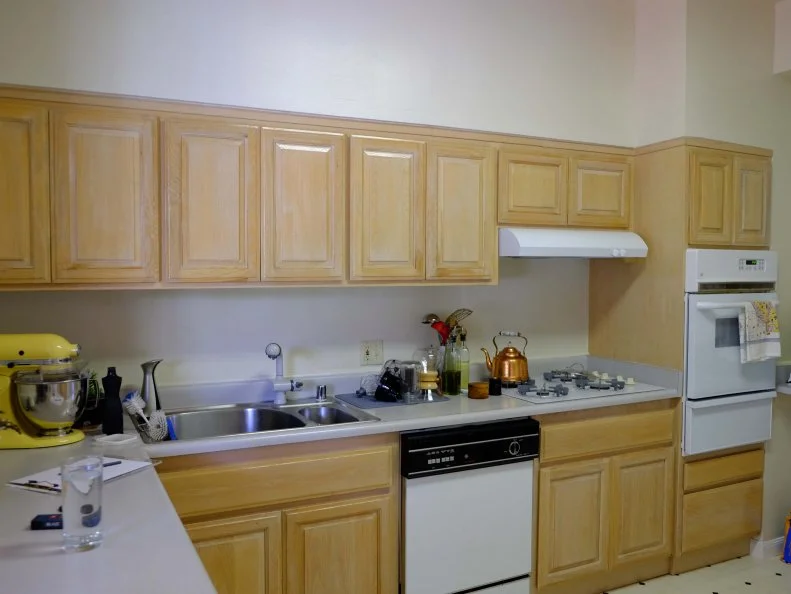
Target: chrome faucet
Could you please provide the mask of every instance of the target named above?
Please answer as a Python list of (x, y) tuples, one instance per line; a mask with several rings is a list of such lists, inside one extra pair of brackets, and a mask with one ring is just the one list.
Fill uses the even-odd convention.
[(275, 394), (275, 404), (280, 405), (286, 404), (286, 392), (291, 391), (297, 392), (302, 390), (303, 382), (291, 379), (287, 380), (283, 379), (283, 362), (282, 349), (278, 343), (270, 343), (265, 347), (265, 352), (268, 357), (275, 361), (276, 369), (276, 374), (273, 386)]

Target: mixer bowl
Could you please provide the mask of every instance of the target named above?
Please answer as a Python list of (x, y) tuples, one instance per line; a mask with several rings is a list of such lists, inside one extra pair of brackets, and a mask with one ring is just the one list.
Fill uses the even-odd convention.
[(30, 424), (44, 436), (64, 435), (70, 433), (72, 426), (86, 404), (87, 378), (73, 374), (65, 374), (59, 377), (48, 377), (44, 380), (39, 374), (19, 374), (14, 380), (17, 398), (18, 410)]

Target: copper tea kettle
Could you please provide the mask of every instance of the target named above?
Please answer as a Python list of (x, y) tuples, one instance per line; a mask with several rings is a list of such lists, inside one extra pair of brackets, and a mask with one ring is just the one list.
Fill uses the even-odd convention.
[[(514, 384), (528, 380), (529, 376), (527, 359), (524, 353), (528, 341), (521, 333), (512, 331), (501, 331), (492, 339), (495, 349), (493, 361), (485, 347), (480, 348), (486, 358), (486, 365), (492, 378), (498, 378), (505, 384)], [(525, 341), (522, 351), (510, 344), (500, 351), (496, 341), (498, 337), (518, 338)]]

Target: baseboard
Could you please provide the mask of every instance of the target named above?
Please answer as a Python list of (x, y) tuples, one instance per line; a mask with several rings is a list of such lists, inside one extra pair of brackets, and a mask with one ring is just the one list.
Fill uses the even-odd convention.
[(763, 559), (775, 557), (780, 557), (783, 547), (784, 541), (784, 537), (779, 537), (774, 539), (765, 541), (757, 539), (752, 539), (750, 553), (752, 557)]

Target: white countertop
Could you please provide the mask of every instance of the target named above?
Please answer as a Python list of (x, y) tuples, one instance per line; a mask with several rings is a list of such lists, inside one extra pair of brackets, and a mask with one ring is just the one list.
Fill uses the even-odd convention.
[(787, 395), (791, 395), (791, 384), (785, 383), (781, 383), (783, 384), (778, 384), (777, 388), (777, 392), (780, 394)]
[(293, 443), (385, 433), (395, 433), (417, 429), (518, 418), (536, 415), (615, 406), (678, 397), (678, 391), (669, 389), (659, 389), (655, 391), (632, 394), (621, 393), (580, 400), (561, 400), (539, 404), (534, 404), (506, 396), (492, 396), (482, 400), (470, 399), (465, 396), (450, 397), (449, 401), (372, 409), (367, 411), (381, 421), (353, 423), (321, 427), (309, 427), (195, 440), (174, 441), (147, 445), (146, 450), (152, 458), (203, 453)]
[[(4, 486), (7, 481), (59, 465), (62, 460), (85, 451), (85, 442), (76, 445), (29, 450), (0, 450), (0, 592), (27, 594), (77, 593), (82, 594), (136, 594), (150, 590), (214, 594), (214, 589), (154, 469), (149, 468), (104, 484), (102, 504), (103, 544), (88, 552), (66, 553), (60, 548), (63, 533), (59, 530), (30, 531), (30, 520), (38, 514), (56, 513), (61, 501), (61, 496), (35, 493)], [(114, 449), (104, 451), (107, 456), (117, 455), (142, 460), (146, 454), (138, 447), (135, 451)]]

